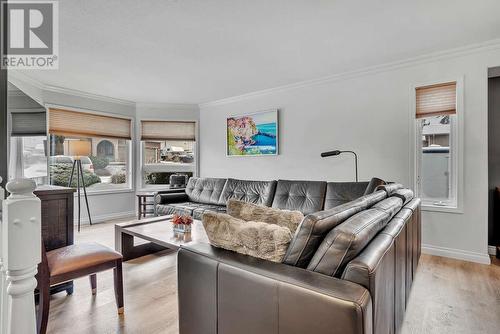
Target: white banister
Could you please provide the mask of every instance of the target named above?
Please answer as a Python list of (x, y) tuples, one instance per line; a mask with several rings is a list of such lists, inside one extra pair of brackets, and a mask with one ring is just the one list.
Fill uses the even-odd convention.
[(36, 184), (30, 179), (15, 179), (6, 184), (6, 189), (11, 195), (2, 202), (1, 253), (3, 261), (4, 275), (2, 284), (7, 286), (2, 291), (2, 334), (36, 334), (36, 319), (33, 293), (36, 286), (37, 265), (41, 262), (41, 201), (33, 194)]
[(7, 294), (6, 287), (6, 277), (3, 264), (3, 250), (2, 225), (3, 227), (2, 220), (2, 203), (5, 198), (5, 192), (1, 185), (3, 180), (0, 175), (0, 333), (2, 334), (6, 333), (6, 325), (5, 327), (6, 321), (3, 319), (6, 319), (6, 292)]

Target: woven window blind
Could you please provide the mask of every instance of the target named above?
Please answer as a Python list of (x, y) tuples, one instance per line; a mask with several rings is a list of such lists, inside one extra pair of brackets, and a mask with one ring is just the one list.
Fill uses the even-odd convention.
[(141, 140), (175, 140), (196, 141), (196, 129), (195, 122), (179, 121), (141, 121)]
[(448, 115), (456, 113), (456, 82), (440, 84), (416, 88), (416, 118), (422, 118), (437, 115)]
[(44, 111), (42, 112), (12, 112), (11, 133), (12, 137), (43, 136), (47, 136), (46, 117), (46, 112)]
[(90, 136), (105, 137), (131, 140), (131, 120), (123, 118), (99, 115), (95, 114), (58, 109), (49, 109), (49, 130), (50, 134), (69, 136), (86, 137)]

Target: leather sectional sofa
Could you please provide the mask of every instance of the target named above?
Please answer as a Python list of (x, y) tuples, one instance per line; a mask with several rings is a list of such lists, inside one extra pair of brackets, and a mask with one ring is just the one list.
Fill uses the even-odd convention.
[[(236, 180), (226, 189), (227, 182), (219, 179), (192, 179), (186, 194), (175, 199), (159, 194), (157, 208), (159, 214), (177, 210), (196, 215), (206, 210), (224, 211), (224, 201), (232, 196), (279, 208), (302, 210), (306, 215), (292, 240), (283, 263), (275, 263), (239, 254), (205, 244), (194, 244), (180, 249), (178, 253), (179, 330), (181, 334), (196, 333), (310, 333), (379, 334), (396, 333), (400, 330), (420, 255), (421, 233), (420, 200), (413, 197), (413, 192), (397, 184), (380, 185), (372, 191), (378, 180), (358, 184), (294, 181), (281, 181), (265, 183), (251, 183), (245, 192), (235, 191), (233, 184), (246, 181)], [(257, 189), (267, 189), (264, 193), (257, 195)]]

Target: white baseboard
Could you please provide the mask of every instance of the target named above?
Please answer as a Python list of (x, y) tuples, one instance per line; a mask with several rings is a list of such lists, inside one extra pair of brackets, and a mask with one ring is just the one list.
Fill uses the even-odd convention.
[[(137, 216), (136, 211), (129, 211), (127, 212), (122, 212), (92, 216), (92, 223), (98, 223), (103, 222), (109, 220), (123, 218), (130, 216)], [(87, 217), (82, 217), (81, 220), (81, 224), (84, 225), (88, 225), (89, 221)], [(75, 214), (74, 220), (74, 224), (77, 225), (77, 217)]]
[(443, 247), (435, 246), (424, 244), (422, 244), (422, 253), (439, 256), (451, 258), (473, 262), (484, 264), (491, 264), (491, 260), (488, 254), (479, 253), (475, 252), (471, 252), (462, 250)]
[(490, 246), (492, 245), (488, 246), (488, 251), (489, 255), (494, 255), (492, 256), (496, 255), (496, 246)]

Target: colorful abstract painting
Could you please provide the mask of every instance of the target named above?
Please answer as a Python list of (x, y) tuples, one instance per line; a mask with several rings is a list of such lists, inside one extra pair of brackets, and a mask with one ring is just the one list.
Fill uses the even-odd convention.
[(251, 156), (274, 155), (278, 154), (278, 110), (277, 109), (266, 111), (256, 113), (231, 117), (227, 118), (227, 156)]

